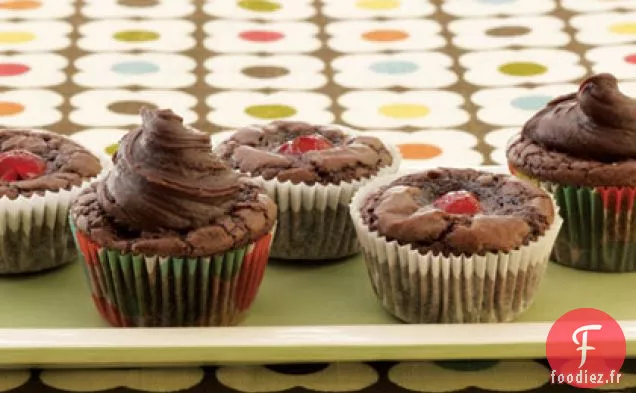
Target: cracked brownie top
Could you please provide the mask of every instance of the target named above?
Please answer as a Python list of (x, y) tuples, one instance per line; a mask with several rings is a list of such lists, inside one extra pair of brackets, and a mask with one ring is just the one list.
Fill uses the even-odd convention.
[(56, 191), (79, 186), (85, 181), (98, 175), (102, 169), (99, 159), (79, 144), (63, 136), (47, 132), (18, 129), (5, 129), (0, 132), (0, 197), (6, 197), (14, 199), (20, 196), (30, 196), (34, 194), (42, 194), (47, 191)]
[(616, 78), (609, 74), (597, 74), (582, 82), (578, 92), (562, 96), (553, 100), (526, 123), (520, 135), (512, 140), (507, 151), (507, 158), (513, 167), (533, 177), (562, 184), (580, 186), (636, 186), (636, 102), (620, 92)]
[(378, 138), (367, 136), (351, 136), (334, 126), (315, 125), (302, 122), (277, 121), (263, 126), (250, 126), (239, 129), (232, 136), (217, 147), (216, 152), (236, 169), (254, 176), (261, 176), (268, 180), (275, 178), (280, 181), (290, 181), (293, 183), (320, 184), (336, 184), (370, 177), (376, 174), (380, 168), (391, 165), (394, 159), (383, 143)]
[(410, 244), (422, 253), (433, 252), (445, 255), (482, 254), (489, 252), (509, 252), (542, 236), (554, 221), (554, 205), (548, 194), (540, 189), (509, 176), (467, 169), (451, 169), (441, 168), (404, 176), (373, 192), (366, 198), (360, 209), (362, 219), (369, 228), (390, 240), (394, 240), (401, 244)]
[(125, 135), (113, 160), (115, 165), (111, 172), (101, 181), (94, 183), (74, 201), (71, 211), (76, 226), (101, 245), (128, 252), (152, 255), (193, 257), (212, 255), (248, 244), (270, 231), (276, 219), (276, 205), (260, 189), (248, 179), (237, 174), (212, 152), (208, 135), (184, 127), (181, 118), (169, 110), (144, 110), (142, 112), (143, 126)]

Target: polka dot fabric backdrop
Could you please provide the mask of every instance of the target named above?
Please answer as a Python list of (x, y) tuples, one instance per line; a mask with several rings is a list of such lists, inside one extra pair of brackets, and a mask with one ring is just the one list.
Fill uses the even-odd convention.
[[(0, 0), (0, 126), (45, 128), (68, 135), (95, 150), (111, 152), (121, 136), (139, 122), (138, 111), (142, 105), (172, 108), (193, 126), (211, 133), (216, 143), (235, 127), (280, 119), (295, 119), (321, 123), (340, 123), (398, 144), (405, 159), (405, 166), (503, 164), (505, 143), (533, 113), (555, 96), (576, 89), (576, 83), (592, 72), (612, 72), (620, 79), (623, 90), (636, 98), (636, 1), (632, 0), (103, 0)], [(70, 391), (237, 392), (319, 391), (323, 392), (382, 391), (448, 392), (461, 390), (526, 391), (549, 390), (548, 372), (543, 362), (513, 362), (334, 364), (311, 366), (200, 368), (172, 370), (96, 370), (1, 371), (0, 391), (31, 392)], [(627, 362), (622, 390), (636, 385), (634, 362)]]
[[(97, 370), (92, 369), (27, 371), (23, 370), (10, 370), (0, 371), (0, 392), (23, 393), (99, 392), (118, 393), (161, 392), (204, 393), (273, 393), (282, 392), (295, 393), (318, 392), (341, 393), (359, 392), (364, 393), (434, 393), (453, 392), (472, 393), (495, 392), (517, 392), (538, 393), (559, 392), (568, 393), (578, 391), (566, 385), (552, 385), (547, 361), (457, 361), (435, 362), (331, 363), (312, 364), (216, 367), (196, 367), (173, 369), (131, 369)], [(636, 367), (631, 360), (622, 367), (620, 385), (604, 385), (603, 392), (636, 392)]]
[(95, 149), (104, 150), (139, 122), (137, 112), (142, 105), (172, 108), (197, 128), (214, 133), (216, 141), (236, 126), (282, 119), (343, 124), (399, 144), (408, 166), (502, 164), (505, 142), (535, 111), (556, 95), (570, 91), (590, 72), (610, 71), (622, 79), (625, 90), (636, 95), (636, 43), (636, 3), (632, 0), (217, 0), (209, 1), (161, 0), (0, 0), (0, 125), (10, 127), (39, 127), (67, 134)]

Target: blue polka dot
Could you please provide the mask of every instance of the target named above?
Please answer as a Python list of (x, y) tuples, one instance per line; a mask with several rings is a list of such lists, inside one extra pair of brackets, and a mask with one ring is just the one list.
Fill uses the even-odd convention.
[(415, 63), (407, 61), (381, 61), (374, 63), (370, 65), (371, 70), (377, 73), (384, 74), (394, 75), (405, 74), (409, 74), (414, 72), (418, 70), (419, 66)]
[(112, 70), (117, 73), (127, 75), (139, 75), (155, 73), (159, 71), (159, 66), (153, 63), (145, 61), (129, 61), (127, 62), (121, 62), (117, 63), (112, 66)]
[(481, 3), (497, 5), (500, 4), (507, 4), (516, 2), (518, 0), (476, 0)]
[(518, 109), (525, 110), (538, 110), (543, 108), (552, 98), (552, 97), (545, 95), (529, 95), (515, 98), (511, 102), (512, 106)]

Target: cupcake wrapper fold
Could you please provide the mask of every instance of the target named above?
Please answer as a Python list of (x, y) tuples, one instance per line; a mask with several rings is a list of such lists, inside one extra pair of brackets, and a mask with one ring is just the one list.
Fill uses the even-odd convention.
[[(297, 260), (328, 260), (337, 259), (353, 255), (359, 252), (359, 246), (349, 214), (349, 203), (357, 190), (372, 179), (364, 179), (325, 185), (321, 184), (308, 185), (303, 183), (294, 184), (290, 181), (267, 180), (261, 177), (253, 178), (264, 187), (267, 193), (278, 206), (278, 230), (272, 248), (271, 256), (275, 258)], [(400, 165), (401, 157), (395, 146), (386, 145), (393, 158), (392, 165), (379, 169), (377, 176), (396, 173)]]
[(409, 323), (470, 323), (507, 322), (514, 319), (531, 306), (547, 267), (551, 250), (562, 223), (557, 213), (554, 222), (539, 239), (510, 252), (490, 253), (483, 255), (442, 256), (431, 253), (422, 254), (408, 245), (401, 245), (370, 230), (361, 217), (359, 210), (366, 196), (372, 191), (395, 180), (399, 176), (389, 176), (372, 182), (360, 189), (351, 203), (351, 216), (362, 247), (369, 276), (374, 290), (385, 309), (398, 318)]
[(232, 326), (238, 324), (246, 315), (255, 298), (267, 264), (274, 230), (251, 244), (214, 256), (191, 258), (148, 256), (127, 253), (99, 246), (71, 223), (76, 244), (81, 254), (93, 301), (101, 316), (113, 326), (124, 327)]
[(107, 159), (101, 159), (104, 169), (100, 175), (68, 190), (47, 191), (40, 195), (35, 194), (29, 197), (21, 196), (12, 200), (6, 197), (0, 198), (0, 274), (8, 274), (31, 273), (50, 269), (64, 265), (74, 261), (77, 256), (67, 218), (72, 200), (82, 192), (92, 181), (101, 177), (105, 174), (109, 165)]
[(636, 189), (629, 187), (602, 187), (598, 188), (563, 186), (550, 183), (541, 183), (542, 187), (551, 192), (559, 204), (565, 224), (557, 239), (553, 254), (555, 262), (570, 267), (585, 270), (607, 272), (627, 272), (636, 271), (636, 212), (633, 207), (636, 196)]
[(552, 255), (552, 260), (561, 265), (582, 270), (613, 273), (636, 271), (636, 213), (634, 206), (636, 195), (636, 187), (586, 187), (559, 185), (553, 182), (545, 182), (533, 177), (510, 165), (509, 170), (519, 178), (537, 185), (552, 194), (560, 208), (561, 215), (564, 221), (563, 228), (559, 234)]

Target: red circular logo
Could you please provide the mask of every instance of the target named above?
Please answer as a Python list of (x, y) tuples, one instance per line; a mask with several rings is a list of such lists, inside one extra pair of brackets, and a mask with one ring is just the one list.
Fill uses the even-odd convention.
[(620, 371), (626, 356), (626, 343), (624, 334), (619, 324), (611, 316), (604, 312), (593, 308), (582, 308), (573, 310), (565, 314), (554, 323), (549, 332), (546, 344), (546, 356), (551, 367), (551, 382), (555, 384), (566, 384), (581, 388), (592, 388), (607, 384), (619, 384), (621, 376)]

